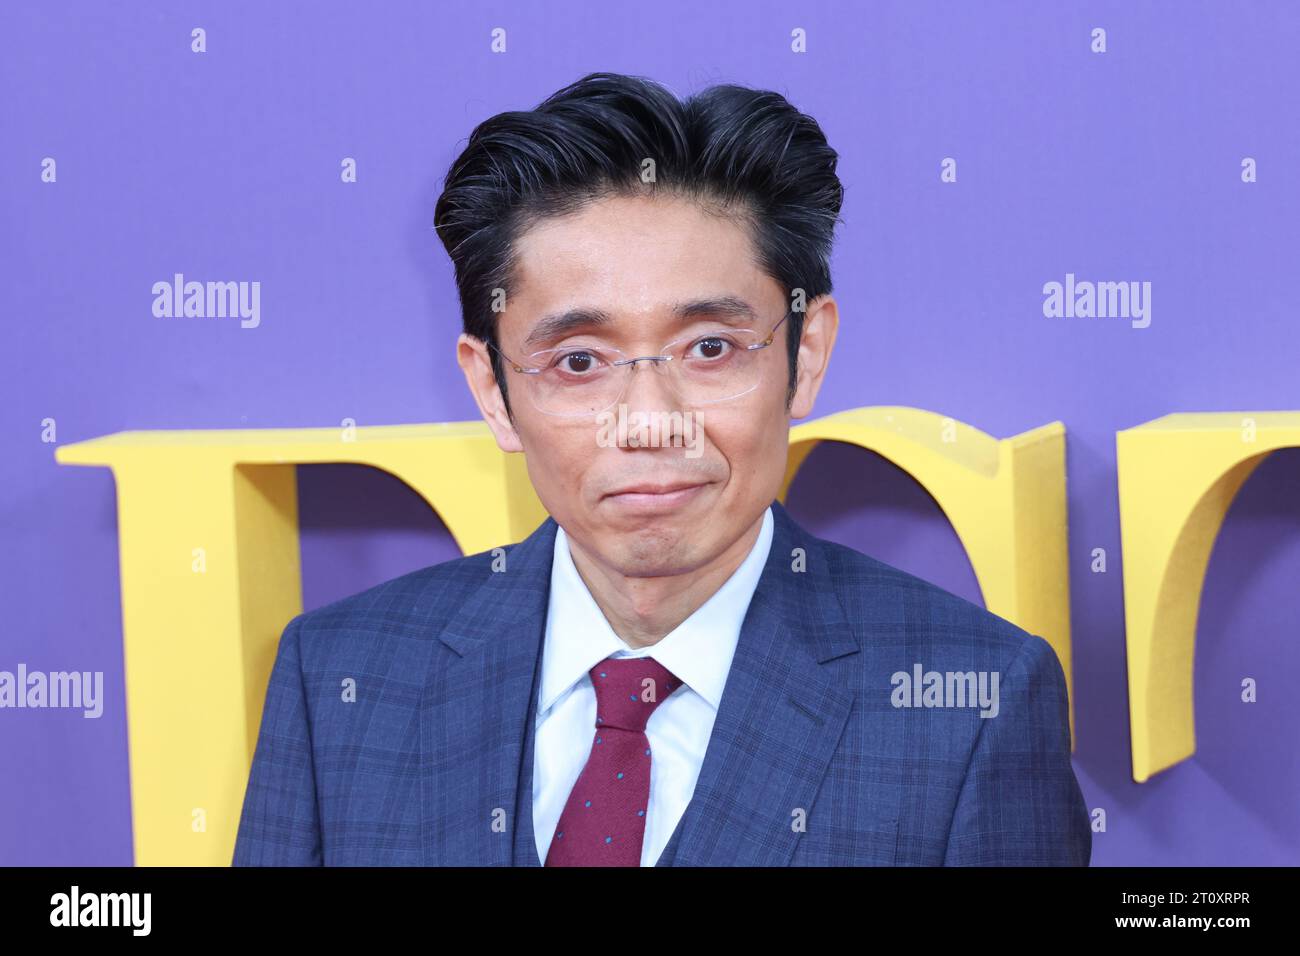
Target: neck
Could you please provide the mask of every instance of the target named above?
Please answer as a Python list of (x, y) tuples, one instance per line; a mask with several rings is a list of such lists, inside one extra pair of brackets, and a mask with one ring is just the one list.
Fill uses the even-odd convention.
[(681, 574), (656, 577), (628, 577), (590, 555), (571, 537), (567, 539), (575, 567), (614, 632), (630, 647), (635, 649), (655, 645), (711, 598), (736, 571), (751, 551), (760, 533), (766, 509), (755, 522), (734, 542), (709, 565)]

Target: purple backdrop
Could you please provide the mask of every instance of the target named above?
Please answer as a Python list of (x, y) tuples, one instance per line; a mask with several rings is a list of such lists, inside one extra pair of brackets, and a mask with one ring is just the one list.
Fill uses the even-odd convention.
[[(1300, 861), (1300, 781), (1295, 582), (1300, 572), (1300, 452), (1278, 453), (1253, 476), (1232, 511), (1211, 560), (1197, 641), (1197, 756), (1142, 785), (1131, 782), (1114, 432), (1174, 411), (1300, 409), (1294, 283), (1300, 203), (1297, 91), (1300, 6), (1275, 3), (893, 3), (663, 3), (616, 12), (610, 3), (218, 3), (56, 4), (12, 0), (0, 7), (0, 289), (3, 323), (0, 669), (103, 670), (106, 702), (98, 721), (74, 711), (0, 710), (0, 864), (123, 864), (132, 860), (114, 489), (108, 470), (56, 466), (41, 421), (55, 419), (59, 444), (130, 429), (364, 425), (477, 418), (453, 354), (459, 316), (450, 267), (430, 225), (442, 174), (475, 123), (500, 110), (526, 108), (592, 69), (648, 74), (682, 94), (721, 80), (777, 89), (818, 119), (841, 158), (846, 220), (833, 261), (842, 332), (816, 416), (867, 404), (905, 404), (949, 414), (1001, 438), (1059, 418), (1067, 424), (1078, 775), (1089, 805), (1107, 810), (1108, 831), (1094, 836), (1094, 864), (1294, 864)], [(305, 605), (311, 607), (457, 553), (441, 525), (398, 481), (360, 468), (301, 468)], [(892, 465), (858, 449), (824, 445), (792, 491), (791, 511), (811, 529), (980, 600), (970, 566), (936, 505)], [(260, 281), (261, 323), (153, 317), (151, 285), (178, 272), (196, 280)], [(1151, 282), (1151, 322), (1043, 317), (1043, 286), (1065, 278)], [(1241, 677), (1259, 680), (1259, 703), (1238, 702)], [(1108, 551), (1108, 573), (1089, 571), (1093, 548)], [(344, 157), (357, 159), (357, 183), (339, 181)], [(957, 160), (957, 182), (940, 182), (941, 161)], [(191, 52), (192, 28), (206, 29), (207, 52)], [(495, 27), (506, 29), (507, 53), (490, 52)], [(1242, 182), (1243, 158), (1257, 160), (1258, 182)], [(791, 52), (793, 29), (806, 29), (807, 53)], [(44, 158), (57, 160), (57, 183), (41, 181)], [(1091, 51), (1095, 27), (1106, 29), (1106, 53)]]

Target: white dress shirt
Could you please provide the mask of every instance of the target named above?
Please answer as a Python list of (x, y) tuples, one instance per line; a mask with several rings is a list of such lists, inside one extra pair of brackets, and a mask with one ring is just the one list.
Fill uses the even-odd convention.
[(731, 577), (699, 609), (653, 646), (632, 650), (612, 629), (574, 565), (564, 530), (556, 528), (536, 723), (532, 794), (534, 831), (539, 858), (544, 863), (563, 808), (591, 752), (595, 735), (596, 695), (588, 671), (605, 658), (651, 656), (684, 683), (652, 712), (645, 731), (652, 751), (650, 790), (640, 865), (653, 866), (667, 844), (693, 794), (745, 616), (770, 550), (774, 520), (769, 506), (753, 548)]

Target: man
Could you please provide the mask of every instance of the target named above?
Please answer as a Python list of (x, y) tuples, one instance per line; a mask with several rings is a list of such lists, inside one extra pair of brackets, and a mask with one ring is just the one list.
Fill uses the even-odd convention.
[[(1064, 673), (1047, 641), (924, 581), (801, 529), (776, 499), (786, 470), (789, 421), (810, 415), (837, 335), (828, 259), (842, 198), (835, 157), (816, 122), (773, 93), (722, 85), (682, 103), (651, 81), (596, 73), (551, 96), (534, 111), (499, 114), (478, 127), (449, 172), (435, 222), (454, 264), (465, 323), (457, 357), (479, 408), (504, 452), (520, 452), (549, 518), (523, 542), (417, 571), (292, 620), (279, 643), (239, 830), (235, 864), (452, 865), (1087, 865), (1090, 823), (1071, 765)], [(925, 707), (914, 673), (968, 675), (971, 700)], [(355, 680), (356, 701), (342, 702), (341, 685)]]

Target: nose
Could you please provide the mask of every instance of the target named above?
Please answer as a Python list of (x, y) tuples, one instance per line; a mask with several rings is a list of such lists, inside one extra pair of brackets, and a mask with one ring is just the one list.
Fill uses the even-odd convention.
[(681, 397), (677, 392), (675, 370), (671, 368), (671, 361), (648, 357), (634, 360), (626, 368), (627, 381), (621, 401), (628, 407), (628, 445), (632, 447), (650, 447), (656, 445), (670, 445), (681, 441), (682, 415), (671, 413), (681, 410)]

